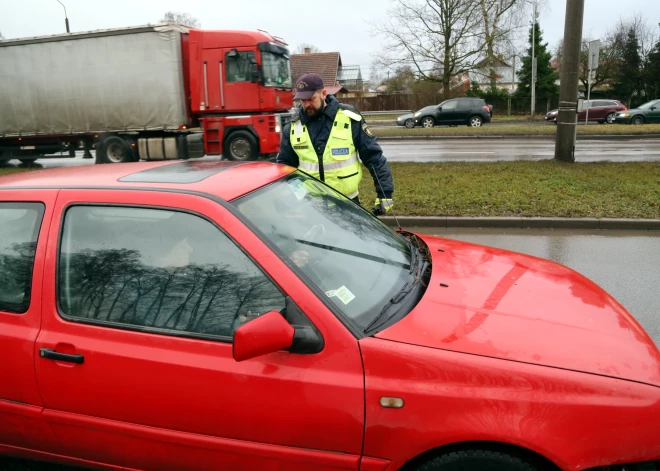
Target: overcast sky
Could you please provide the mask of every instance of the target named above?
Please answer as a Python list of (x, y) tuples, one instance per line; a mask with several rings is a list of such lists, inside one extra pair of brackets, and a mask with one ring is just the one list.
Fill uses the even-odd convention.
[[(285, 39), (292, 49), (302, 42), (312, 43), (325, 51), (339, 51), (344, 65), (362, 65), (364, 79), (370, 75), (372, 55), (378, 51), (383, 39), (373, 35), (369, 23), (387, 18), (387, 10), (391, 4), (389, 0), (339, 0), (316, 2), (305, 0), (100, 0), (61, 0), (66, 6), (72, 32), (77, 31), (111, 28), (158, 22), (167, 10), (188, 12), (199, 19), (204, 29), (264, 29)], [(65, 32), (63, 7), (55, 0), (0, 0), (0, 31), (7, 38), (47, 35)], [(651, 25), (656, 26), (660, 20), (660, 0), (586, 0), (584, 34), (597, 39), (608, 30), (621, 18), (641, 12)], [(540, 19), (545, 39), (553, 48), (562, 37), (566, 0), (546, 0), (547, 6)]]

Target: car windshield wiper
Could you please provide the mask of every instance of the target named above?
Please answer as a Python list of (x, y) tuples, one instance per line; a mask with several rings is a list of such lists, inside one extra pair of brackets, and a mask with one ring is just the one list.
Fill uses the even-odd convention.
[(395, 294), (382, 309), (376, 317), (367, 325), (363, 331), (365, 333), (378, 328), (386, 323), (399, 312), (394, 309), (388, 316), (387, 314), (394, 305), (398, 304), (410, 294), (413, 290), (421, 281), (419, 274), (424, 273), (429, 262), (423, 258), (421, 254), (417, 254), (418, 249), (414, 245), (411, 249), (411, 272), (420, 271), (414, 275), (412, 280), (405, 284), (400, 291)]
[(395, 266), (403, 268), (410, 268), (410, 264), (403, 263), (364, 253), (342, 248), (300, 239), (292, 239), (299, 243), (322, 249), (336, 252), (372, 261), (387, 265)]

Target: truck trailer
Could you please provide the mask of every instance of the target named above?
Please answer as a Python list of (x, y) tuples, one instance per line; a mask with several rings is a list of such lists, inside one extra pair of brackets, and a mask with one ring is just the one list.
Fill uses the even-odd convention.
[(97, 163), (115, 163), (145, 160), (186, 159), (218, 154), (229, 160), (255, 160), (261, 157), (272, 157), (278, 152), (282, 130), (293, 104), (289, 52), (284, 41), (263, 31), (214, 31), (193, 29), (173, 23), (151, 25), (8, 40), (0, 41), (0, 160), (19, 159), (26, 163), (47, 157), (75, 156), (76, 150), (83, 149), (85, 157), (92, 158), (91, 150), (95, 149)]

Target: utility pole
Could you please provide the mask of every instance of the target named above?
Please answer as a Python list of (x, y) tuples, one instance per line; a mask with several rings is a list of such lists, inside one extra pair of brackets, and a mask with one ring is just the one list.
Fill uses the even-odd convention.
[(575, 145), (577, 122), (577, 102), (581, 45), (585, 0), (567, 0), (566, 5), (564, 36), (564, 44), (560, 78), (560, 96), (556, 138), (555, 159), (560, 161), (575, 162)]
[(63, 6), (65, 13), (65, 21), (66, 29), (67, 33), (70, 33), (69, 23), (68, 16), (66, 10), (66, 8), (63, 3), (59, 0), (56, 0)]
[(532, 34), (532, 66), (531, 89), (531, 116), (533, 119), (535, 112), (536, 91), (535, 89), (537, 69), (537, 63), (535, 55), (535, 28), (537, 19), (536, 16), (536, 0), (533, 0), (533, 11)]

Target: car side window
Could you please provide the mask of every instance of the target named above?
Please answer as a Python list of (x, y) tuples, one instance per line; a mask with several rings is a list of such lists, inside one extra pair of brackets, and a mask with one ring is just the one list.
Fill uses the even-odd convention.
[(246, 51), (244, 52), (228, 52), (225, 57), (226, 65), (227, 82), (251, 82), (251, 67), (252, 63), (256, 63), (256, 58), (254, 52), (250, 51)]
[(458, 102), (455, 100), (451, 101), (449, 101), (442, 104), (442, 111), (446, 111), (455, 110)]
[(0, 204), (0, 311), (22, 314), (28, 311), (30, 304), (33, 270), (37, 241), (45, 208), (41, 203), (4, 203)]
[(457, 105), (456, 108), (461, 110), (468, 109), (472, 108), (472, 100), (459, 100), (461, 101), (457, 101)]
[(211, 336), (230, 337), (241, 324), (272, 310), (281, 311), (285, 308), (285, 297), (273, 283), (237, 245), (212, 223), (197, 215), (169, 210), (131, 207), (73, 206), (65, 212), (58, 266), (58, 298), (61, 315), (70, 320), (104, 323), (121, 327), (191, 336)]

